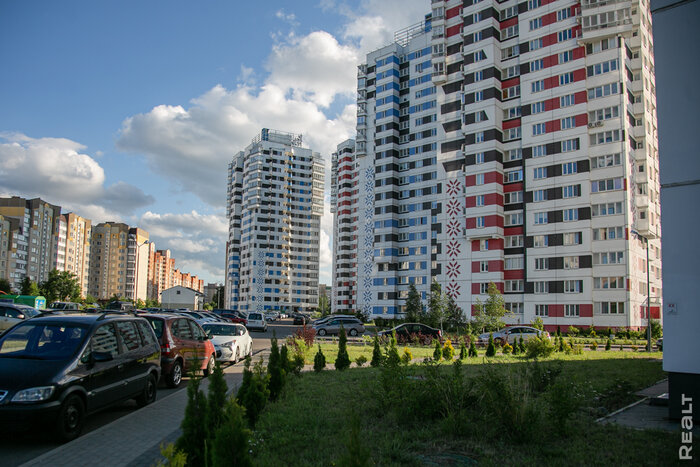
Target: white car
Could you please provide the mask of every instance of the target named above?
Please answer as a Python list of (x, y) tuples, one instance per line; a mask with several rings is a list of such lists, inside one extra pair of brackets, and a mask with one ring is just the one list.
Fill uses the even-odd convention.
[(244, 358), (248, 355), (252, 355), (252, 339), (247, 329), (242, 324), (228, 323), (206, 323), (202, 327), (206, 333), (210, 336), (216, 351), (216, 359), (220, 362), (228, 362), (235, 363)]
[(274, 311), (266, 311), (264, 314), (265, 319), (269, 322), (272, 322), (277, 320), (280, 316), (278, 312)]
[[(512, 344), (521, 337), (526, 341), (537, 336), (550, 337), (549, 333), (545, 331), (541, 331), (533, 327), (525, 326), (511, 326), (492, 333), (494, 342), (498, 344), (502, 344), (507, 340), (508, 344)], [(479, 342), (483, 343), (487, 343), (489, 338), (489, 333), (484, 333), (479, 336)]]
[(247, 323), (246, 327), (250, 330), (257, 329), (255, 330), (260, 330), (264, 332), (267, 330), (267, 323), (262, 312), (249, 312), (247, 318)]

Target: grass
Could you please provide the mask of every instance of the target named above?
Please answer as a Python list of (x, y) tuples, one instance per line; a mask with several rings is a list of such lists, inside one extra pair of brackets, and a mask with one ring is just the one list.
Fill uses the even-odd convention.
[[(664, 377), (659, 354), (597, 351), (574, 355), (556, 354), (542, 363), (548, 368), (562, 368), (557, 381), (572, 382), (582, 396), (583, 408), (570, 420), (570, 436), (559, 436), (548, 431), (528, 442), (518, 442), (507, 436), (494, 435), (480, 417), (478, 404), (462, 418), (462, 429), (443, 418), (409, 414), (409, 423), (400, 412), (384, 409), (376, 400), (383, 376), (379, 369), (367, 368), (304, 374), (299, 378), (290, 378), (280, 400), (267, 407), (256, 427), (253, 447), (255, 465), (293, 465), (305, 466), (328, 465), (438, 465), (441, 455), (461, 456), (486, 465), (516, 464), (535, 465), (667, 464), (669, 459), (677, 458), (678, 437), (673, 434), (650, 431), (639, 431), (593, 422), (601, 412), (612, 411), (636, 399), (631, 393), (655, 383)], [(494, 359), (477, 358), (465, 361), (462, 372), (469, 381), (491, 371), (505, 372), (526, 366), (528, 362), (519, 357), (499, 356)], [(412, 364), (406, 371), (419, 375), (425, 368)], [(331, 345), (325, 356), (333, 361), (336, 347)], [(352, 422), (359, 427), (359, 435), (352, 436)], [(444, 374), (453, 369), (444, 366)]]

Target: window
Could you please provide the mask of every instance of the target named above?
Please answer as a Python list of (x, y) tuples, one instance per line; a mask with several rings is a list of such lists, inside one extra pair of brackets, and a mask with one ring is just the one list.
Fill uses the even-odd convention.
[(477, 82), (484, 80), (483, 71), (478, 71), (474, 73), (474, 81)]
[(517, 257), (513, 258), (506, 258), (504, 264), (504, 269), (507, 270), (516, 270), (523, 269), (524, 267), (524, 261), (523, 257)]
[(607, 240), (620, 239), (624, 239), (624, 228), (620, 226), (616, 227), (611, 227), (599, 228), (593, 229), (592, 235), (594, 241)]
[(588, 97), (589, 101), (595, 99), (617, 94), (618, 94), (618, 82), (614, 82), (608, 84), (596, 87), (588, 90)]
[(621, 165), (621, 157), (620, 153), (614, 153), (616, 154), (611, 154), (600, 156), (595, 157), (591, 159), (591, 168), (594, 169), (616, 166)]
[(626, 289), (626, 282), (624, 277), (594, 277), (593, 282), (594, 289)]
[(489, 248), (488, 238), (483, 240), (480, 240), (480, 251), (487, 251)]
[(574, 77), (573, 72), (568, 72), (570, 73), (565, 73), (559, 76), (559, 85), (561, 86), (574, 82)]
[(506, 280), (504, 283), (504, 291), (507, 292), (523, 292), (524, 288), (524, 281), (522, 280)]
[(541, 0), (528, 0), (528, 10), (533, 10), (541, 6)]
[[(481, 51), (474, 52), (474, 62), (477, 62), (485, 60), (487, 57), (484, 51), (483, 50), (479, 50)], [(444, 63), (442, 62), (438, 62), (442, 64)]]
[(505, 241), (505, 247), (508, 248), (518, 248), (523, 246), (523, 235), (516, 235), (512, 236), (506, 236)]
[(583, 289), (581, 280), (565, 280), (564, 283), (564, 293), (582, 293), (582, 289)]
[(546, 128), (545, 123), (540, 123), (532, 125), (532, 135), (534, 136), (541, 135), (546, 133)]
[(480, 31), (473, 33), (473, 42), (477, 42), (482, 40), (483, 36), (481, 31)]
[(542, 27), (542, 17), (531, 20), (530, 19), (529, 26), (531, 31)]
[(537, 248), (546, 247), (548, 246), (548, 236), (546, 235), (535, 235), (533, 238), (533, 247)]
[(541, 190), (537, 190), (533, 191), (533, 202), (538, 202), (547, 201), (548, 197), (546, 189), (539, 189)]
[(531, 104), (531, 113), (534, 114), (540, 113), (545, 111), (545, 101), (542, 101)]
[(503, 60), (511, 58), (519, 55), (519, 46), (520, 45), (516, 44), (515, 45), (502, 49), (502, 58)]
[(547, 178), (547, 167), (538, 167), (533, 169), (533, 178), (536, 179), (542, 179)]
[(577, 256), (564, 256), (563, 261), (564, 269), (570, 270), (571, 269), (579, 269), (579, 257)]
[(593, 265), (623, 264), (624, 264), (624, 251), (619, 251), (617, 252), (611, 252), (593, 253)]
[(539, 49), (543, 47), (543, 41), (542, 37), (537, 39), (531, 40), (529, 43), (529, 51), (533, 51)]
[(624, 302), (594, 302), (594, 312), (597, 314), (601, 314), (605, 315), (610, 314), (624, 314)]
[(547, 146), (545, 145), (537, 145), (539, 146), (534, 146), (532, 149), (532, 156), (533, 158), (542, 157), (547, 155)]
[(576, 127), (575, 117), (573, 116), (569, 116), (571, 117), (566, 117), (561, 119), (560, 123), (560, 127), (562, 130), (574, 128)]
[(503, 80), (518, 76), (520, 75), (520, 69), (519, 65), (508, 66), (502, 73), (503, 77)]
[(569, 222), (576, 221), (579, 219), (578, 208), (569, 208), (571, 209), (567, 209), (563, 210), (563, 221), (565, 222)]
[(563, 236), (563, 244), (566, 246), (582, 244), (581, 236), (581, 232), (571, 232), (569, 233), (564, 233)]
[(488, 265), (488, 261), (480, 261), (480, 272), (484, 273), (489, 271)]
[(521, 160), (522, 158), (522, 149), (521, 148), (517, 148), (506, 151), (504, 158), (505, 163), (506, 162), (516, 160)]
[(504, 224), (505, 226), (522, 225), (523, 222), (522, 217), (522, 213), (513, 213), (505, 215)]
[(567, 29), (565, 30), (557, 32), (557, 36), (558, 42), (564, 42), (564, 41), (572, 39), (573, 35), (573, 30), (571, 29)]
[(578, 149), (578, 139), (574, 138), (575, 139), (566, 140), (562, 141), (561, 146), (561, 151), (562, 153), (574, 151)]
[(622, 214), (622, 202), (614, 202), (610, 203), (605, 203), (592, 205), (592, 216), (596, 217), (599, 216), (607, 216), (611, 215)]
[(558, 63), (561, 64), (566, 63), (572, 60), (573, 60), (573, 52), (571, 51), (566, 51), (558, 54)]
[(478, 91), (474, 93), (474, 98), (475, 102), (479, 102), (483, 100), (484, 98), (484, 96), (483, 91)]
[(503, 89), (502, 94), (504, 100), (514, 98), (520, 96), (520, 85), (515, 85), (517, 86), (513, 86)]
[(108, 324), (99, 327), (91, 339), (92, 352), (98, 352), (110, 354), (115, 359), (119, 354), (117, 337), (113, 326)]
[(570, 106), (575, 105), (575, 95), (573, 94), (567, 94), (569, 95), (561, 96), (560, 99), (560, 107), (566, 107)]
[(605, 131), (590, 135), (590, 145), (596, 145), (608, 143), (613, 142), (620, 142), (621, 138), (620, 130), (615, 130)]
[(557, 21), (561, 21), (571, 16), (571, 10), (570, 8), (566, 8), (561, 10), (557, 11)]
[(509, 18), (516, 16), (518, 13), (518, 9), (517, 4), (513, 6), (509, 7), (500, 12), (500, 20), (502, 21)]
[(485, 195), (477, 195), (476, 198), (476, 206), (479, 207), (484, 206), (485, 204)]
[(537, 294), (545, 294), (549, 292), (549, 283), (546, 281), (536, 281), (533, 283), (534, 287), (534, 293)]
[(579, 317), (580, 315), (580, 305), (574, 304), (566, 304), (564, 307), (564, 311), (565, 317)]
[(485, 154), (484, 152), (480, 152), (475, 154), (475, 163), (478, 164), (483, 164), (485, 161)]
[(545, 88), (545, 81), (543, 80), (539, 80), (531, 83), (532, 91), (532, 93), (540, 92), (544, 90)]
[(484, 174), (482, 173), (480, 174), (476, 174), (475, 179), (476, 180), (475, 183), (477, 185), (482, 185), (485, 183)]
[(480, 283), (480, 294), (487, 294), (488, 292), (488, 283)]
[(547, 224), (548, 222), (548, 214), (549, 213), (545, 212), (534, 213), (534, 224), (536, 225), (540, 225)]
[(501, 40), (503, 41), (516, 36), (519, 34), (519, 28), (518, 23), (514, 25), (506, 28), (502, 30), (501, 31)]
[(576, 196), (580, 196), (580, 186), (578, 185), (570, 185), (566, 186), (562, 186), (562, 196), (564, 199), (578, 197)]
[(535, 258), (535, 270), (548, 270), (549, 268), (549, 259), (547, 258)]
[(503, 110), (503, 119), (505, 120), (520, 117), (521, 115), (521, 106), (518, 106), (509, 108)]
[(479, 228), (484, 228), (485, 226), (485, 217), (483, 216), (481, 216), (476, 218), (476, 227)]
[(486, 141), (485, 140), (485, 134), (482, 130), (482, 132), (479, 132), (475, 133), (475, 142), (477, 143)]
[(523, 177), (522, 169), (519, 169), (510, 171), (504, 173), (504, 183), (510, 183), (520, 181), (524, 178)]
[(549, 316), (548, 309), (548, 305), (544, 304), (536, 304), (535, 307), (535, 315), (541, 317), (547, 317)]
[(619, 69), (619, 63), (617, 59), (607, 61), (600, 63), (588, 66), (587, 69), (587, 76), (589, 77), (602, 74)]
[(575, 162), (570, 162), (562, 164), (562, 175), (567, 175), (576, 174), (577, 172), (577, 163)]
[(482, 12), (478, 12), (474, 14), (473, 15), (473, 23), (476, 23), (481, 21), (482, 19)]
[(504, 302), (504, 307), (509, 313), (514, 314), (523, 314), (524, 312), (524, 308), (523, 303), (515, 302), (516, 303), (507, 302), (505, 304)]
[(504, 196), (504, 204), (515, 204), (522, 203), (523, 201), (523, 192), (521, 191), (516, 191), (514, 192), (505, 193)]
[(474, 114), (475, 118), (475, 122), (479, 122), (488, 120), (487, 116), (485, 111), (479, 111), (481, 112), (477, 112)]
[(117, 322), (116, 324), (119, 334), (121, 335), (123, 344), (127, 351), (137, 350), (141, 346), (139, 334), (133, 322), (124, 321), (122, 322)]
[(530, 62), (530, 72), (532, 72), (540, 70), (543, 68), (543, 59), (539, 59)]
[(591, 182), (591, 192), (594, 193), (610, 191), (621, 190), (623, 187), (623, 178), (610, 178), (612, 179), (597, 180)]

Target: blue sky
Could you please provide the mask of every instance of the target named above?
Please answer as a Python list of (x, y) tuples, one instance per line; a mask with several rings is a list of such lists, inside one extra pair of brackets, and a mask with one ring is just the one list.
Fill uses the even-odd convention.
[[(429, 0), (316, 0), (308, 2), (262, 2), (158, 0), (93, 1), (89, 0), (0, 0), (0, 195), (37, 196), (98, 222), (121, 221), (147, 229), (159, 249), (170, 248), (180, 268), (210, 281), (222, 281), (227, 227), (225, 216), (225, 164), (263, 127), (304, 134), (305, 143), (328, 159), (336, 144), (354, 135), (356, 68), (367, 52), (392, 41), (393, 32), (421, 20), (430, 8)], [(699, 48), (678, 46), (698, 41), (692, 33), (700, 28), (700, 1), (654, 15), (662, 183), (700, 178), (700, 157), (683, 157), (696, 152), (697, 113), (690, 110), (700, 102), (699, 90), (692, 82), (700, 70)], [(326, 205), (321, 246), (321, 281), (330, 284), (332, 218)], [(652, 2), (654, 8), (671, 2)]]
[[(303, 2), (163, 1), (1, 1), (0, 6), (0, 155), (0, 195), (39, 196), (96, 222), (121, 221), (147, 229), (159, 249), (170, 248), (180, 269), (194, 273), (208, 281), (223, 281), (227, 225), (225, 217), (226, 166), (235, 152), (246, 146), (262, 126), (304, 134), (305, 143), (328, 159), (336, 144), (354, 135), (356, 68), (366, 52), (391, 41), (395, 30), (421, 20), (430, 7), (429, 1), (372, 0)], [(332, 218), (326, 205), (322, 238), (322, 282), (330, 283)]]

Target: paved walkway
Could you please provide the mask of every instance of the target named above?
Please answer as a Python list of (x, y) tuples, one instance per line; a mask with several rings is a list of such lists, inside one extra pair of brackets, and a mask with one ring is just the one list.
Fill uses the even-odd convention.
[[(180, 436), (180, 425), (183, 418), (187, 401), (187, 390), (183, 389), (76, 439), (42, 455), (21, 466), (93, 466), (106, 467), (117, 466), (152, 467), (160, 458), (160, 444), (174, 442)], [(243, 362), (225, 369), (225, 378), (231, 392), (235, 390), (242, 380)], [(262, 355), (265, 359), (269, 353), (269, 349), (255, 355), (254, 362)], [(208, 386), (208, 380), (203, 378), (201, 387), (205, 390)]]

